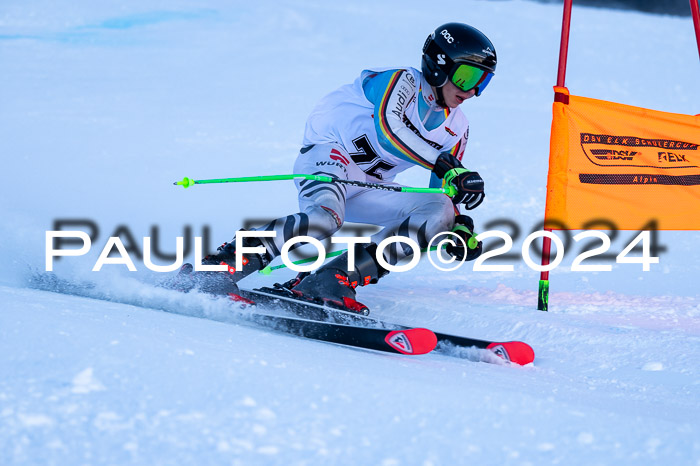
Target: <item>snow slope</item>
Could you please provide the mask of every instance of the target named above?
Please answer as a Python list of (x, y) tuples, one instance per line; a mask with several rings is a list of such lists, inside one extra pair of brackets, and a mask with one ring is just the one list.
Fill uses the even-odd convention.
[[(539, 351), (535, 367), (519, 368), (476, 363), (437, 355), (412, 358), (382, 354), (304, 340), (225, 322), (224, 310), (189, 298), (180, 309), (224, 321), (206, 320), (123, 305), (13, 288), (3, 288), (2, 341), (9, 351), (1, 360), (2, 452), (10, 463), (54, 461), (60, 463), (237, 463), (444, 464), (554, 462), (590, 464), (671, 462), (685, 465), (698, 456), (697, 389), (698, 308), (677, 315), (685, 322), (695, 322), (695, 327), (682, 330), (650, 316), (599, 316), (581, 311), (549, 316), (546, 320), (521, 307), (494, 306), (472, 318), (452, 316), (448, 330), (524, 338)], [(403, 311), (420, 316), (417, 302)]]
[[(698, 232), (659, 232), (659, 241), (668, 248), (649, 273), (634, 265), (616, 265), (609, 274), (568, 272), (573, 253), (553, 273), (550, 313), (535, 312), (537, 274), (514, 258), (515, 272), (436, 272), (426, 261), (410, 272), (390, 275), (360, 294), (378, 318), (478, 338), (527, 340), (538, 356), (533, 367), (517, 368), (432, 355), (410, 358), (313, 342), (250, 327), (231, 317), (227, 304), (199, 295), (181, 295), (148, 285), (162, 279), (136, 259), (137, 273), (112, 264), (96, 274), (90, 271), (109, 235), (124, 225), (138, 243), (157, 225), (162, 250), (170, 252), (188, 224), (196, 236), (208, 225), (212, 244), (227, 240), (246, 220), (271, 218), (296, 211), (295, 191), (291, 183), (174, 188), (172, 182), (186, 176), (198, 178), (284, 173), (291, 169), (308, 111), (325, 92), (353, 79), (364, 66), (419, 65), (419, 50), (427, 33), (443, 22), (458, 20), (476, 25), (494, 41), (499, 55), (498, 73), (483, 96), (462, 105), (472, 124), (467, 160), (486, 179), (488, 198), (474, 214), (479, 229), (498, 219), (512, 220), (522, 231), (514, 251), (543, 215), (552, 96), (561, 16), (560, 6), (523, 2), (443, 2), (439, 9), (412, 2), (334, 4), (296, 0), (250, 4), (154, 0), (98, 4), (39, 1), (0, 4), (0, 149), (5, 177), (0, 185), (0, 464), (451, 464), (700, 464), (700, 312)], [(700, 98), (698, 57), (690, 19), (574, 7), (567, 85), (573, 93), (672, 112), (697, 114)], [(56, 219), (91, 219), (101, 229), (88, 257), (57, 260), (56, 273), (64, 278), (92, 280), (115, 303), (28, 289), (28, 276), (44, 268), (44, 236)], [(401, 178), (405, 184), (425, 185), (426, 173), (415, 168)], [(635, 233), (622, 232), (612, 249), (618, 253)], [(270, 279), (256, 275), (248, 285), (268, 284)]]

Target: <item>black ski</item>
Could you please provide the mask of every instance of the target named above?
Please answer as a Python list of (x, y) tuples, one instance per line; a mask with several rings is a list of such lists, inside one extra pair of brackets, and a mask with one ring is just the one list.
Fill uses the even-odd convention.
[(306, 338), (363, 348), (407, 355), (416, 355), (429, 353), (437, 346), (437, 338), (433, 332), (424, 328), (408, 328), (393, 330), (362, 327), (306, 319), (265, 314), (254, 312), (244, 318), (257, 324), (280, 331)]
[[(427, 329), (410, 327), (394, 324), (340, 309), (335, 309), (316, 303), (295, 299), (289, 290), (279, 286), (275, 288), (265, 288), (240, 291), (242, 301), (247, 305), (254, 304), (288, 310), (295, 316), (270, 315), (258, 312), (236, 312), (236, 316), (256, 324), (288, 333), (319, 340), (401, 354), (424, 354), (433, 351), (452, 356), (461, 356), (464, 350), (474, 347), (491, 351), (506, 360), (522, 365), (534, 362), (534, 352), (530, 346), (522, 342), (498, 342), (474, 339), (441, 333), (435, 333)], [(32, 288), (59, 293), (133, 305), (172, 312), (169, 308), (145, 303), (138, 299), (121, 299), (89, 282), (75, 282), (59, 278), (51, 273), (36, 273), (29, 284)]]
[[(437, 346), (437, 339), (432, 331), (422, 328), (383, 329), (353, 326), (350, 322), (334, 322), (308, 319), (308, 316), (292, 317), (266, 314), (258, 312), (243, 312), (237, 311), (235, 316), (242, 320), (267, 328), (311, 339), (392, 353), (398, 353), (408, 355), (417, 355), (429, 353)], [(102, 291), (93, 282), (73, 282), (60, 278), (53, 274), (35, 274), (29, 284), (32, 288), (64, 294), (127, 304), (153, 309), (164, 310), (168, 309), (145, 305), (141, 303), (121, 300)], [(247, 300), (247, 305), (253, 302)]]
[[(280, 286), (273, 288), (264, 288), (249, 290), (240, 290), (240, 296), (251, 304), (259, 305), (263, 307), (272, 306), (286, 310), (294, 314), (314, 321), (325, 322), (362, 328), (375, 329), (385, 331), (410, 329), (405, 326), (386, 322), (367, 316), (340, 309), (331, 308), (322, 304), (309, 301), (302, 301), (287, 289)], [(500, 342), (470, 338), (435, 332), (437, 343), (436, 352), (452, 356), (458, 356), (463, 353), (459, 350), (470, 348), (476, 348), (488, 350), (507, 361), (522, 365), (533, 363), (535, 355), (534, 351), (528, 344), (518, 341)]]

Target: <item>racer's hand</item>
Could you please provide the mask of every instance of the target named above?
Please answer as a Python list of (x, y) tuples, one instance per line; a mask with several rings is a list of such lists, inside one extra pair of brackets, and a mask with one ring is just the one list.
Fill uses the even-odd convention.
[(444, 180), (444, 184), (453, 186), (457, 191), (452, 200), (454, 204), (464, 203), (466, 210), (471, 210), (475, 208), (483, 202), (485, 196), (484, 187), (484, 181), (481, 177), (478, 172), (471, 172), (464, 168), (459, 160), (455, 157), (447, 152), (442, 152), (438, 158), (434, 166), (433, 171), (438, 177)]
[(476, 240), (476, 235), (474, 232), (474, 223), (470, 216), (462, 215), (458, 215), (455, 219), (455, 223), (452, 232), (458, 235), (464, 242), (458, 241), (454, 241), (454, 245), (450, 244), (446, 245), (446, 252), (459, 260), (471, 261), (479, 257), (483, 250), (482, 242)]

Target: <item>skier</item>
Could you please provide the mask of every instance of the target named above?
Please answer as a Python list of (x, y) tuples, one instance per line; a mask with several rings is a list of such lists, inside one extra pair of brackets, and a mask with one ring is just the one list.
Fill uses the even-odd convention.
[[(302, 147), (294, 165), (294, 173), (308, 173), (376, 183), (391, 183), (397, 174), (418, 164), (431, 172), (430, 186), (453, 185), (458, 192), (452, 199), (442, 194), (403, 193), (306, 180), (296, 181), (300, 212), (276, 220), (256, 230), (277, 232), (274, 238), (244, 238), (242, 244), (248, 247), (264, 246), (264, 254), (245, 254), (242, 269), (235, 270), (236, 242), (223, 243), (216, 254), (205, 257), (203, 265), (228, 264), (228, 272), (194, 272), (188, 263), (181, 272), (205, 291), (236, 294), (238, 281), (265, 266), (279, 254), (285, 241), (297, 236), (311, 236), (321, 240), (331, 236), (347, 221), (378, 225), (384, 228), (371, 238), (371, 243), (353, 245), (354, 270), (349, 270), (347, 251), (312, 273), (303, 273), (285, 285), (297, 295), (320, 299), (337, 307), (367, 313), (367, 307), (356, 301), (356, 287), (374, 283), (389, 272), (376, 261), (376, 246), (382, 239), (397, 235), (411, 238), (424, 248), (435, 234), (456, 228), (466, 241), (473, 231), (471, 217), (459, 214), (460, 203), (468, 210), (476, 208), (484, 199), (484, 182), (478, 172), (465, 169), (461, 162), (468, 136), (468, 121), (457, 106), (484, 91), (495, 71), (497, 60), (494, 46), (484, 34), (467, 24), (449, 23), (441, 26), (428, 36), (423, 48), (421, 71), (410, 67), (364, 70), (354, 83), (343, 86), (321, 99), (307, 120)], [(393, 243), (385, 249), (384, 260), (392, 265), (411, 254), (412, 250), (400, 243)], [(481, 243), (474, 249), (457, 245), (446, 250), (459, 259), (473, 260), (481, 254)]]

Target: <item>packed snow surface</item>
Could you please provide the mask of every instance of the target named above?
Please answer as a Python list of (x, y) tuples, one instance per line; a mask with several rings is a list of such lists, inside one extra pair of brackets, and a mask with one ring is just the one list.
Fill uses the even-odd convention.
[[(581, 245), (574, 245), (551, 275), (550, 313), (536, 312), (538, 274), (519, 258), (521, 241), (543, 220), (553, 84), (556, 76), (562, 6), (519, 1), (445, 1), (436, 6), (415, 2), (230, 2), (158, 1), (88, 2), (10, 1), (0, 4), (0, 148), (4, 172), (0, 190), (0, 464), (584, 464), (700, 464), (700, 257), (698, 232), (658, 232), (660, 262), (644, 273), (640, 264), (614, 264), (612, 272), (581, 273), (568, 270)], [(119, 231), (132, 252), (146, 236), (158, 237), (159, 250), (172, 255), (176, 236), (208, 236), (213, 246), (231, 238), (239, 227), (297, 212), (295, 189), (291, 182), (198, 186), (185, 190), (171, 184), (185, 175), (196, 179), (289, 173), (298, 150), (306, 116), (319, 98), (371, 66), (419, 66), (420, 50), (427, 33), (448, 20), (471, 23), (491, 37), (499, 55), (498, 71), (484, 94), (461, 105), (472, 125), (465, 163), (486, 179), (487, 199), (473, 214), (478, 230), (498, 229), (514, 237), (513, 258), (494, 263), (514, 264), (513, 272), (474, 272), (469, 264), (454, 272), (438, 272), (425, 260), (410, 272), (390, 274), (377, 285), (361, 289), (359, 296), (379, 319), (482, 339), (527, 341), (536, 351), (535, 363), (523, 368), (435, 354), (407, 357), (317, 342), (257, 328), (234, 317), (229, 303), (196, 293), (182, 294), (155, 286), (166, 274), (151, 272), (135, 254), (136, 273), (113, 263), (91, 272), (108, 237)], [(675, 113), (698, 114), (700, 97), (699, 61), (691, 19), (574, 6), (567, 83), (571, 93)], [(98, 227), (89, 255), (55, 260), (55, 276), (78, 283), (92, 281), (91, 298), (43, 291), (32, 278), (45, 270), (45, 234), (59, 220), (91, 221)], [(402, 184), (425, 186), (428, 174), (418, 167), (401, 175)], [(247, 279), (250, 287), (289, 279), (290, 271)], [(637, 233), (625, 231), (614, 238), (610, 252), (619, 253)]]

